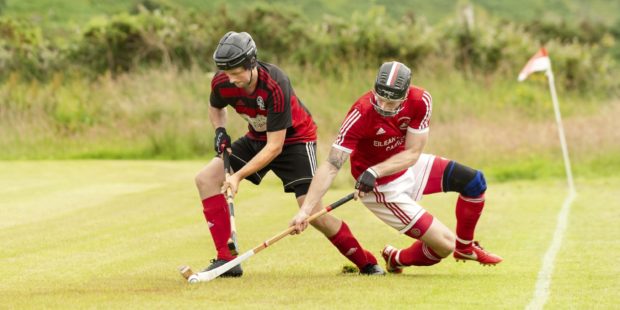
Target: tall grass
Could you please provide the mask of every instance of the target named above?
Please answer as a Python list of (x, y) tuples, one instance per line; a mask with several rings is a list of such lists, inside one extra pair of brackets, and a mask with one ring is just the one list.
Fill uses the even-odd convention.
[[(148, 70), (116, 77), (104, 76), (93, 82), (56, 75), (50, 82), (9, 80), (0, 87), (0, 159), (141, 158), (166, 159), (208, 158), (213, 155), (212, 146), (213, 133), (207, 112), (211, 76), (200, 71)], [(414, 71), (413, 83), (427, 89), (433, 96), (434, 102), (430, 141), (426, 150), (492, 171), (499, 179), (530, 178), (563, 175), (563, 169), (551, 104), (545, 79), (536, 75), (526, 83), (519, 84), (513, 79), (486, 77), (465, 77), (456, 73), (440, 73), (432, 68), (422, 67)], [(560, 89), (560, 98), (571, 155), (576, 165), (585, 165), (581, 172), (618, 170), (620, 161), (611, 154), (620, 154), (620, 135), (613, 124), (620, 115), (620, 102)], [(319, 128), (319, 161), (324, 158), (350, 105), (364, 92), (372, 87), (375, 70), (348, 68), (338, 73), (327, 74), (313, 68), (281, 65), (289, 75), (298, 95), (312, 113)], [(232, 111), (228, 127), (234, 138), (244, 134), (247, 124)]]

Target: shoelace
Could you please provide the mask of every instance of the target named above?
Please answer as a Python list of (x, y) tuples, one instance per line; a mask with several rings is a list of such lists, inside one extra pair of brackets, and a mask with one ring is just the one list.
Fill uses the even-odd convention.
[(479, 245), (478, 241), (473, 241), (473, 246), (478, 248), (482, 250), (484, 250), (484, 249), (483, 247)]

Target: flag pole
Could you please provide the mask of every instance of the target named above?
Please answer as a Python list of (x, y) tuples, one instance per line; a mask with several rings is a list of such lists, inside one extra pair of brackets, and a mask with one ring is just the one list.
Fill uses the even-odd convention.
[[(551, 67), (551, 63), (544, 48), (540, 48), (542, 49), (533, 57), (520, 74), (519, 79), (521, 81), (525, 79), (530, 73), (538, 71), (545, 71), (548, 79), (550, 91), (553, 103), (555, 115), (564, 161), (569, 190), (569, 192), (562, 206), (558, 215), (556, 228), (550, 245), (544, 256), (541, 268), (538, 274), (533, 298), (526, 307), (527, 310), (534, 309), (543, 309), (550, 293), (550, 286), (556, 257), (561, 246), (564, 235), (568, 225), (568, 219), (571, 205), (575, 198), (576, 194), (564, 131), (555, 86), (553, 73)], [(546, 59), (546, 61), (536, 61), (536, 56), (539, 59)]]
[(568, 151), (562, 120), (554, 81), (554, 75), (551, 68), (551, 66), (549, 63), (549, 67), (546, 71), (546, 75), (548, 79), (551, 96), (554, 108), (555, 115), (556, 121), (558, 128), (559, 137), (563, 154), (564, 163), (566, 172), (569, 189), (571, 195), (575, 193), (575, 189), (571, 166)]

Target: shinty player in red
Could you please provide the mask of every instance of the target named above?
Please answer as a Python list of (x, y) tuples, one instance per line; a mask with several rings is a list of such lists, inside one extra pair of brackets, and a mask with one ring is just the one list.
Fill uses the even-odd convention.
[[(428, 138), (429, 124), (432, 108), (432, 98), (428, 92), (416, 86), (410, 86), (411, 72), (404, 64), (397, 62), (387, 62), (380, 67), (373, 90), (368, 92), (358, 99), (349, 111), (333, 144), (327, 160), (318, 169), (302, 206), (290, 223), (297, 229), (292, 233), (299, 233), (307, 227), (307, 217), (316, 210), (315, 205), (327, 191), (344, 162), (351, 156), (351, 172), (356, 181), (357, 195), (366, 207), (385, 223), (410, 237), (417, 239), (409, 248), (397, 249), (387, 244), (381, 254), (386, 262), (387, 270), (392, 273), (401, 273), (404, 266), (432, 266), (452, 253), (457, 260), (472, 260), (487, 265), (494, 265), (501, 262), (502, 258), (483, 249), (474, 238), (474, 231), (484, 205), (486, 185), (482, 172), (444, 158), (422, 153)], [(417, 203), (424, 195), (450, 191), (460, 193), (456, 205), (456, 235), (442, 223)]]
[[(218, 155), (197, 175), (195, 181), (202, 201), (203, 209), (217, 252), (217, 257), (206, 270), (221, 266), (235, 257), (228, 250), (227, 242), (231, 234), (230, 214), (224, 193), (228, 187), (236, 194), (241, 180), (246, 179), (258, 185), (268, 171), (272, 171), (282, 180), (285, 192), (295, 193), (298, 204), (302, 204), (312, 178), (316, 169), (316, 126), (310, 114), (296, 95), (287, 76), (277, 66), (256, 60), (257, 52), (255, 43), (248, 33), (227, 32), (220, 41), (213, 57), (219, 71), (213, 76), (209, 110), (210, 120), (215, 129), (215, 149)], [(359, 267), (361, 274), (380, 275), (386, 274), (371, 253), (363, 249), (344, 222), (331, 215), (325, 215), (313, 222), (313, 226), (323, 233), (340, 252)], [(248, 133), (231, 144), (230, 136), (226, 132), (227, 106), (233, 107), (248, 123)], [(230, 163), (235, 172), (229, 178), (225, 177), (221, 155), (225, 151), (230, 152)], [(241, 266), (236, 266), (221, 276), (237, 277), (243, 274)], [(320, 201), (316, 201), (317, 207), (321, 208)]]

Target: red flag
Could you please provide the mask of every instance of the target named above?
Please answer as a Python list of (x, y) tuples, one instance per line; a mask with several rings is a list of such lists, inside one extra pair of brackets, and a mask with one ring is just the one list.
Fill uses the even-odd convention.
[(520, 72), (518, 77), (518, 81), (522, 81), (526, 79), (531, 73), (542, 71), (548, 71), (551, 67), (550, 59), (545, 48), (541, 48), (527, 63), (524, 68)]

